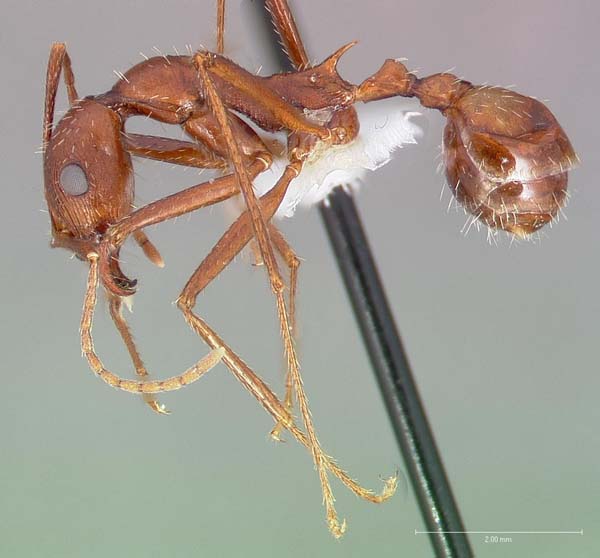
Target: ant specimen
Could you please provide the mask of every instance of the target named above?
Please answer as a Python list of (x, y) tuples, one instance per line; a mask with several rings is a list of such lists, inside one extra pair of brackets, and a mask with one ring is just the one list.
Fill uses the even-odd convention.
[[(336, 538), (344, 534), (345, 522), (339, 522), (327, 473), (333, 474), (358, 496), (379, 504), (395, 493), (396, 477), (387, 478), (379, 495), (356, 484), (322, 449), (316, 435), (300, 375), (294, 340), (295, 298), (298, 258), (270, 219), (287, 203), (292, 210), (303, 195), (313, 196), (322, 184), (297, 187), (309, 166), (326, 161), (329, 153), (339, 153), (359, 142), (359, 121), (354, 105), (392, 97), (416, 97), (423, 106), (441, 111), (448, 118), (444, 134), (444, 159), (448, 183), (459, 202), (474, 216), (489, 227), (524, 237), (551, 221), (565, 201), (568, 171), (577, 159), (565, 133), (549, 110), (539, 101), (502, 88), (474, 85), (446, 72), (419, 79), (398, 60), (388, 58), (379, 70), (357, 86), (340, 78), (335, 64), (354, 43), (344, 46), (319, 65), (311, 67), (286, 0), (265, 0), (295, 71), (266, 77), (253, 75), (223, 56), (224, 0), (218, 0), (218, 52), (199, 51), (193, 54), (150, 58), (128, 70), (109, 92), (79, 99), (65, 44), (53, 44), (48, 64), (43, 129), (45, 193), (51, 218), (52, 246), (69, 249), (90, 265), (81, 323), (81, 347), (92, 371), (113, 388), (142, 395), (154, 412), (166, 413), (155, 394), (175, 390), (195, 381), (221, 360), (276, 421), (271, 435), (277, 439), (284, 428), (310, 450), (320, 479), (329, 529)], [(158, 381), (150, 380), (122, 312), (123, 300), (135, 293), (136, 282), (126, 277), (119, 267), (119, 250), (130, 235), (153, 263), (163, 266), (160, 254), (144, 233), (143, 228), (241, 195), (245, 209), (194, 272), (176, 301), (188, 324), (212, 349), (209, 355), (181, 375)], [(283, 402), (194, 311), (197, 296), (250, 241), (254, 243), (260, 261), (265, 265), (276, 303), (287, 363), (286, 393)], [(225, 174), (135, 209), (132, 155), (186, 166), (220, 170)], [(107, 293), (110, 314), (131, 356), (139, 380), (125, 380), (106, 369), (94, 350), (91, 331), (99, 283)], [(164, 123), (181, 125), (193, 142), (129, 133), (124, 129), (128, 117), (142, 115)], [(258, 131), (285, 133), (285, 167), (274, 185), (257, 196), (254, 186), (276, 158)], [(71, 108), (53, 127), (55, 99), (62, 72)], [(288, 300), (274, 252), (282, 257), (290, 272)], [(305, 428), (298, 427), (291, 414), (295, 397)], [(384, 158), (406, 137), (390, 146)]]

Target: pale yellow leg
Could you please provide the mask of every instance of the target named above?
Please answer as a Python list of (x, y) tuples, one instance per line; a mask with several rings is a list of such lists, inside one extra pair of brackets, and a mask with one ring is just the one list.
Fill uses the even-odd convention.
[(82, 316), (80, 326), (81, 344), (83, 354), (86, 358), (93, 372), (109, 385), (117, 389), (132, 393), (145, 394), (152, 394), (177, 390), (197, 380), (205, 373), (221, 361), (224, 352), (223, 348), (216, 347), (205, 357), (181, 375), (175, 376), (164, 380), (148, 381), (137, 381), (123, 379), (106, 369), (95, 352), (93, 344), (92, 331), (93, 314), (97, 298), (96, 294), (98, 283), (98, 257), (97, 253), (90, 253), (87, 258), (90, 264), (90, 268)]

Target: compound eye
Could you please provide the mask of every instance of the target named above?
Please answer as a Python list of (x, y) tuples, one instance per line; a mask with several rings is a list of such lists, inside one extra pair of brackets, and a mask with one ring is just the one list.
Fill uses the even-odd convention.
[(71, 164), (64, 166), (60, 174), (60, 186), (65, 193), (74, 196), (78, 196), (84, 194), (88, 191), (89, 187), (88, 179), (83, 169), (77, 164)]

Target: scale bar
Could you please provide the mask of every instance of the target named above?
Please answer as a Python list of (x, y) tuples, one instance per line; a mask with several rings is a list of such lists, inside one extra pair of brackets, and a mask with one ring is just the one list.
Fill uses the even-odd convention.
[(583, 535), (584, 533), (583, 529), (575, 531), (502, 531), (475, 531), (471, 530), (463, 531), (420, 531), (415, 529), (414, 535), (425, 534), (434, 534), (438, 533), (457, 534), (568, 534)]

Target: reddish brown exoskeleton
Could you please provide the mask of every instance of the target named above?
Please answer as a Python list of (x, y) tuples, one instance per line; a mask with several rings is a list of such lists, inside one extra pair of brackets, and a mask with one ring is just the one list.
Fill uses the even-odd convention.
[[(327, 473), (332, 473), (360, 497), (378, 503), (394, 494), (396, 477), (388, 478), (380, 495), (359, 486), (324, 453), (316, 436), (300, 376), (293, 338), (295, 285), (299, 259), (270, 220), (292, 193), (291, 208), (308, 192), (297, 188), (308, 168), (357, 144), (360, 128), (355, 105), (395, 96), (416, 97), (423, 106), (439, 109), (448, 119), (444, 137), (446, 174), (457, 199), (484, 224), (522, 236), (537, 230), (555, 216), (566, 196), (567, 174), (575, 161), (573, 149), (553, 115), (538, 101), (501, 88), (477, 87), (450, 74), (437, 74), (420, 80), (395, 59), (387, 60), (378, 72), (357, 86), (343, 80), (336, 70), (337, 61), (353, 44), (341, 48), (319, 66), (311, 67), (285, 0), (267, 1), (296, 72), (263, 77), (251, 74), (221, 55), (201, 50), (193, 55), (155, 57), (134, 66), (106, 93), (80, 99), (76, 91), (70, 61), (63, 43), (53, 45), (48, 66), (43, 135), (45, 191), (51, 218), (53, 245), (71, 250), (90, 267), (81, 326), (81, 346), (92, 370), (112, 387), (142, 395), (153, 410), (165, 413), (154, 394), (187, 386), (221, 360), (275, 420), (274, 438), (285, 428), (311, 451), (320, 478), (329, 528), (336, 537), (344, 533), (345, 523), (338, 521)], [(125, 276), (119, 266), (119, 249), (131, 235), (151, 261), (162, 266), (161, 256), (142, 231), (146, 227), (242, 194), (245, 209), (187, 281), (177, 303), (190, 327), (213, 349), (209, 355), (182, 375), (151, 382), (121, 312), (124, 299), (135, 292), (135, 282)], [(193, 310), (197, 296), (251, 240), (255, 242), (275, 296), (287, 360), (286, 396), (281, 402), (269, 388)], [(131, 155), (188, 166), (221, 170), (224, 176), (194, 186), (134, 210), (134, 188)], [(94, 351), (91, 330), (99, 282), (108, 294), (110, 314), (131, 355), (139, 380), (124, 380), (106, 369)], [(259, 131), (286, 133), (285, 167), (273, 186), (258, 198), (253, 187), (275, 158)], [(128, 117), (141, 114), (162, 122), (181, 125), (194, 142), (128, 133), (124, 130)], [(53, 128), (54, 103), (62, 71), (71, 107)], [(284, 299), (284, 284), (273, 252), (277, 251), (290, 269), (289, 301)], [(303, 419), (304, 431), (295, 424), (291, 411), (294, 394)], [(223, 43), (223, 0), (219, 1), (219, 53)], [(248, 125), (238, 114), (246, 115), (256, 127)], [(376, 157), (366, 164), (376, 166), (382, 163)]]

